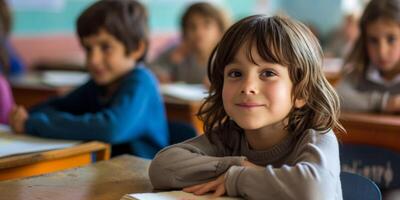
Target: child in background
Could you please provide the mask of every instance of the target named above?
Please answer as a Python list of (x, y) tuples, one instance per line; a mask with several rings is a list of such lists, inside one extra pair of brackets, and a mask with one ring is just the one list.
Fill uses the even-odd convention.
[(7, 124), (8, 122), (8, 116), (11, 111), (13, 104), (13, 97), (8, 82), (5, 77), (1, 74), (0, 75), (0, 124)]
[(18, 75), (24, 72), (25, 68), (24, 64), (15, 51), (8, 40), (8, 37), (10, 33), (12, 24), (12, 18), (10, 10), (7, 4), (6, 0), (0, 0), (0, 20), (2, 25), (1, 28), (4, 35), (5, 36), (2, 36), (1, 44), (0, 44), (3, 48), (4, 52), (5, 51), (3, 55), (7, 61), (7, 65), (2, 64), (0, 67), (0, 73), (5, 74), (3, 75), (9, 76)]
[[(0, 124), (7, 124), (8, 122), (8, 116), (11, 111), (12, 107), (14, 103), (12, 93), (8, 81), (5, 76), (1, 73), (0, 74)], [(0, 69), (1, 67), (5, 68), (9, 68), (10, 63), (9, 62), (9, 58), (8, 54), (4, 45), (0, 45), (0, 47), (4, 47), (0, 49)], [(0, 20), (0, 40), (3, 44), (6, 40), (7, 31), (6, 28), (7, 24), (4, 24), (5, 20)], [(1, 13), (1, 7), (3, 2), (0, 0), (0, 11)], [(0, 13), (0, 17), (2, 17), (2, 14)]]
[[(152, 74), (143, 64), (148, 46), (148, 34), (147, 13), (144, 7), (138, 2), (134, 0), (103, 0), (98, 1), (83, 12), (77, 21), (77, 31), (80, 41), (86, 52), (86, 66), (91, 76), (91, 80), (66, 96), (48, 102), (35, 108), (28, 114), (24, 108), (20, 106), (15, 108), (11, 116), (11, 126), (15, 132), (55, 138), (83, 140), (98, 140), (117, 145), (129, 144), (130, 152), (135, 155), (147, 158), (152, 158), (156, 152), (168, 144), (168, 137), (166, 117), (163, 101), (158, 90), (156, 78)], [(113, 154), (116, 155), (115, 146), (113, 146)], [(120, 153), (130, 153), (128, 152), (116, 152)]]
[(181, 27), (183, 35), (183, 40), (181, 44), (168, 50), (157, 58), (150, 66), (161, 82), (176, 82), (180, 81), (188, 83), (198, 84), (204, 82), (206, 78), (206, 71), (207, 61), (212, 50), (220, 39), (227, 27), (227, 21), (223, 13), (215, 7), (208, 3), (201, 2), (191, 5), (182, 16)]
[(256, 15), (242, 19), (229, 28), (211, 55), (208, 70), (208, 75), (211, 85), (208, 97), (198, 113), (204, 122), (205, 134), (182, 143), (168, 147), (159, 152), (151, 164), (149, 171), (150, 179), (155, 189), (179, 189), (199, 195), (213, 191), (216, 197), (226, 193), (230, 196), (239, 196), (249, 199), (342, 199), (338, 145), (337, 138), (331, 129), (336, 128), (343, 130), (338, 121), (339, 100), (334, 90), (326, 80), (322, 71), (322, 51), (317, 40), (303, 24), (287, 18)]
[(342, 101), (342, 108), (351, 111), (377, 112), (396, 113), (400, 113), (400, 0), (372, 0), (367, 6), (361, 18), (360, 23), (361, 34), (344, 65), (351, 68), (350, 72), (345, 75), (343, 79), (337, 86), (337, 91)]
[(343, 58), (347, 56), (352, 48), (359, 35), (359, 25), (358, 27), (359, 21), (359, 17), (357, 14), (353, 13), (351, 14), (346, 14), (343, 19), (343, 21), (341, 25), (338, 30), (334, 31), (331, 35), (329, 39), (328, 44), (325, 50), (324, 51), (325, 55), (324, 56), (326, 57)]

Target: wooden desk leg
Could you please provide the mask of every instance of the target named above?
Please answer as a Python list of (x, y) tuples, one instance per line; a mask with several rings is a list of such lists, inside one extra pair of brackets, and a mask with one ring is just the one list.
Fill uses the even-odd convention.
[(107, 146), (107, 147), (100, 150), (96, 152), (95, 151), (96, 157), (96, 161), (107, 160), (109, 160), (111, 154), (110, 149), (110, 145), (108, 144), (103, 144)]

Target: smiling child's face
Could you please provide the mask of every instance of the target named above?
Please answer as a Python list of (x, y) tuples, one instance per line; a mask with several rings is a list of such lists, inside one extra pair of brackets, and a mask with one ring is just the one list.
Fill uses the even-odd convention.
[(110, 84), (117, 80), (126, 74), (135, 67), (136, 61), (133, 56), (129, 54), (127, 56), (123, 43), (118, 40), (112, 35), (102, 29), (97, 34), (84, 38), (82, 43), (86, 53), (86, 66), (92, 78), (97, 84), (105, 86)]
[(293, 85), (290, 79), (287, 67), (277, 64), (267, 62), (261, 58), (256, 48), (252, 49), (253, 58), (258, 65), (251, 62), (247, 57), (243, 46), (236, 54), (233, 61), (224, 68), (224, 82), (222, 95), (224, 108), (226, 112), (239, 126), (245, 130), (258, 130), (267, 128), (283, 121), (289, 113), (293, 105), (291, 92)]

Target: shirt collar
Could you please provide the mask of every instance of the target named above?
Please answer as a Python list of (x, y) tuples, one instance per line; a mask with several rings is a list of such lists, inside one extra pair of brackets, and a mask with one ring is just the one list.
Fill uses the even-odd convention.
[(376, 66), (370, 65), (369, 64), (366, 74), (366, 79), (372, 82), (380, 84), (387, 86), (389, 86), (400, 83), (400, 74), (396, 75), (393, 79), (389, 81), (384, 79), (383, 78), (378, 71)]

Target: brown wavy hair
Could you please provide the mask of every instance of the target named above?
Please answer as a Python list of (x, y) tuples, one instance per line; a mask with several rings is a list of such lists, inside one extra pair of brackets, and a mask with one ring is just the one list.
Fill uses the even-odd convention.
[(366, 43), (367, 38), (366, 33), (367, 26), (371, 23), (379, 19), (383, 19), (396, 22), (400, 25), (400, 0), (371, 0), (365, 9), (361, 17), (359, 26), (361, 31), (359, 37), (356, 41), (351, 52), (344, 62), (344, 69), (343, 74), (350, 73), (356, 76), (356, 78), (360, 79), (365, 76), (367, 66), (371, 63), (367, 52)]
[(303, 99), (306, 103), (303, 107), (299, 108), (293, 107), (287, 117), (288, 121), (286, 128), (291, 135), (299, 136), (308, 129), (313, 129), (325, 132), (333, 128), (344, 131), (338, 120), (340, 110), (339, 99), (336, 93), (325, 77), (322, 70), (322, 58), (323, 54), (317, 39), (306, 26), (301, 23), (286, 17), (278, 16), (269, 17), (262, 15), (253, 15), (245, 18), (239, 21), (229, 28), (213, 51), (208, 64), (208, 77), (211, 84), (208, 96), (198, 112), (198, 116), (204, 123), (204, 128), (205, 132), (212, 142), (211, 134), (217, 134), (219, 139), (224, 142), (227, 148), (231, 148), (234, 141), (230, 140), (230, 132), (235, 131), (244, 132), (241, 128), (227, 116), (223, 106), (222, 93), (224, 78), (224, 69), (229, 63), (233, 61), (234, 57), (240, 48), (244, 47), (247, 51), (246, 55), (250, 61), (255, 62), (251, 53), (251, 45), (256, 44), (257, 50), (259, 54), (265, 61), (282, 65), (288, 67), (289, 76), (293, 84), (292, 94), (293, 100), (293, 105), (296, 99)]

